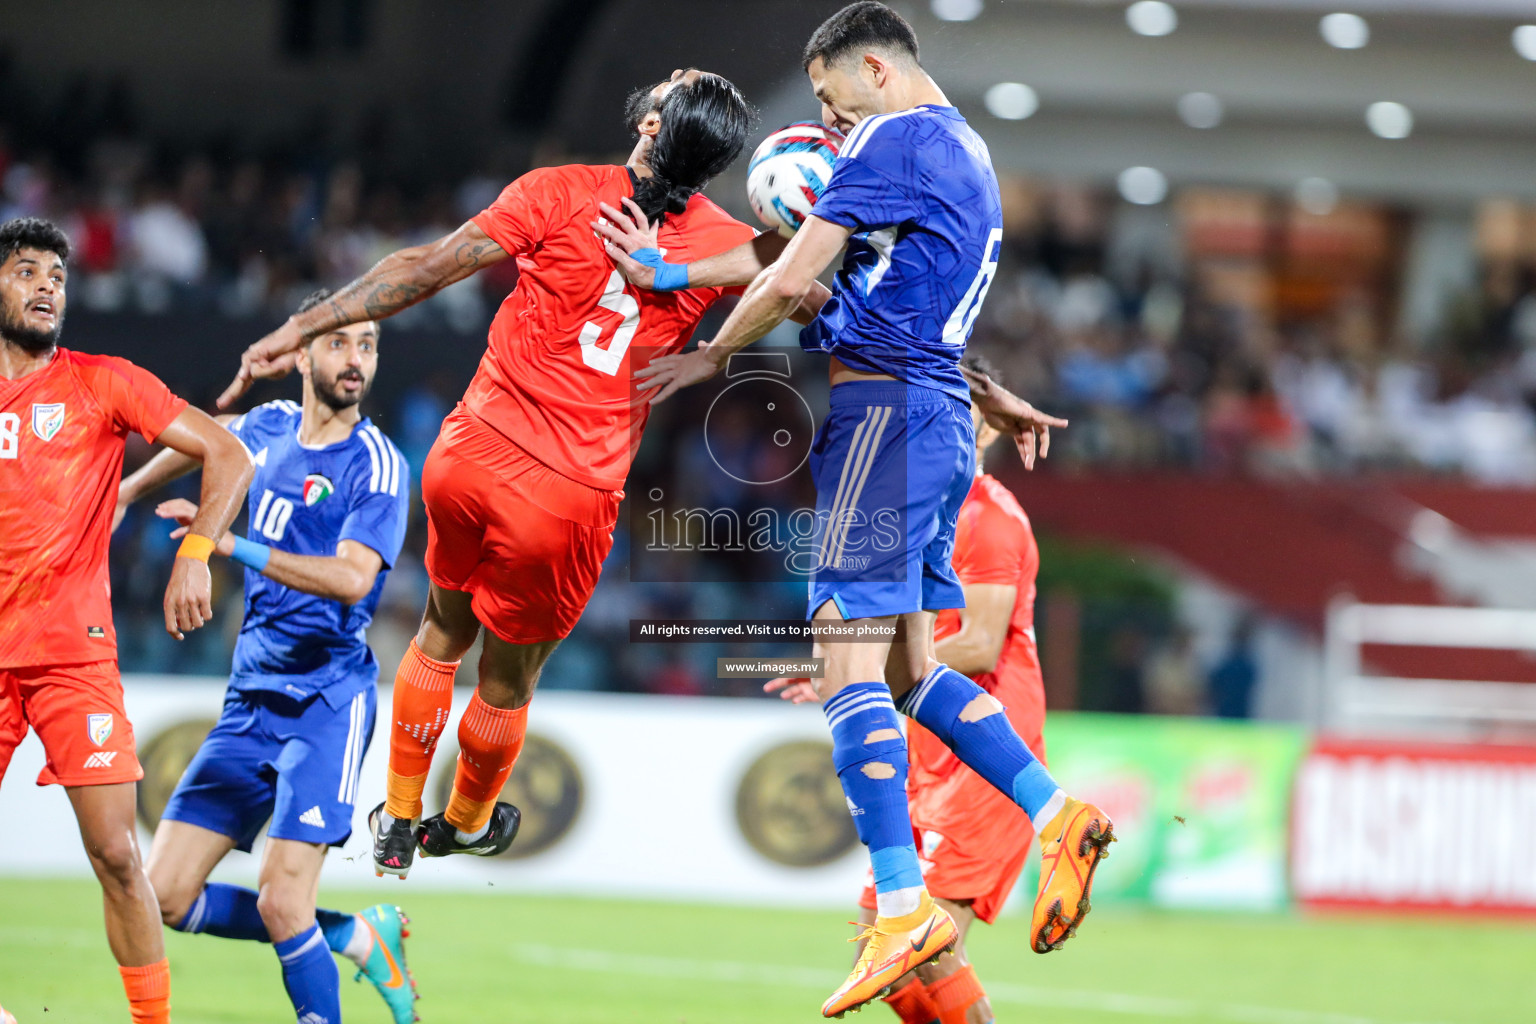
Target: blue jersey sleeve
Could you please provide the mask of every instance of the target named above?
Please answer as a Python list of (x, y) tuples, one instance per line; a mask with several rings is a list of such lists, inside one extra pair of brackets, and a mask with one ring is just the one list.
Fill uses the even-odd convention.
[[(409, 467), (404, 458), (388, 443), (384, 442), (380, 453), (386, 466), (382, 473), (373, 473), (368, 459), (360, 460), (351, 477), (348, 511), (337, 541), (353, 540), (379, 553), (385, 570), (392, 568), (402, 548), (407, 526), (410, 490)], [(371, 450), (369, 459), (378, 457)]]
[(811, 212), (816, 216), (849, 229), (856, 233), (877, 230), (921, 218), (921, 207), (898, 182), (911, 178), (913, 169), (908, 166), (912, 158), (906, 147), (900, 123), (891, 123), (883, 118), (873, 118), (871, 124), (862, 132), (855, 130), (835, 164), (830, 181)]

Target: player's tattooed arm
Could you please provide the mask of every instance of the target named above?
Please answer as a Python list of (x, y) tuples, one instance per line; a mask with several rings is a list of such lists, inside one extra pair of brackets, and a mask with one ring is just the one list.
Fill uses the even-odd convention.
[(352, 324), (383, 319), (422, 300), (486, 267), (505, 260), (509, 254), (472, 221), (436, 241), (393, 252), (360, 277), (338, 290), (329, 301), (295, 316), (244, 351), (238, 375), (217, 401), (223, 409), (248, 389), (255, 380), (280, 378), (293, 370), (297, 351), (316, 337)]
[(963, 366), (959, 369), (968, 382), (972, 401), (981, 412), (987, 423), (1014, 440), (1026, 469), (1033, 469), (1037, 456), (1044, 459), (1048, 455), (1051, 427), (1064, 428), (1069, 425), (1067, 420), (1045, 414), (984, 375)]
[[(137, 470), (121, 480), (112, 527), (114, 533), (120, 524), (128, 507), (167, 484), (201, 467), (201, 461), (167, 446)], [(226, 426), (236, 418), (234, 414), (220, 414), (214, 420), (222, 426)]]

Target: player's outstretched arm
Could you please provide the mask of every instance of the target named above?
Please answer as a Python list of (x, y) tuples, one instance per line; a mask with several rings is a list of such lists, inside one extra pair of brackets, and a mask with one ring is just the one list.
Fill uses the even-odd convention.
[[(224, 535), (237, 514), (254, 471), (247, 450), (227, 429), (201, 410), (186, 407), (154, 440), (203, 465), (200, 506), (189, 525), (191, 533), (211, 543)], [(200, 559), (195, 552), (177, 552), (164, 602), (166, 631), (180, 641), (186, 632), (200, 627), (212, 618), (211, 582), (204, 549)]]
[[(785, 251), (789, 240), (775, 232), (765, 232), (733, 248), (688, 264), (667, 264), (657, 246), (656, 229), (633, 201), (626, 197), (622, 199), (629, 211), (628, 215), (604, 203), (599, 204), (603, 216), (593, 221), (593, 228), (604, 240), (605, 251), (628, 281), (645, 290), (678, 290), (682, 288), (723, 288), (746, 287)], [(824, 285), (816, 281), (789, 318), (806, 325), (815, 317), (831, 293)]]
[(658, 404), (682, 387), (708, 379), (724, 367), (730, 356), (766, 334), (800, 308), (818, 284), (816, 278), (845, 245), (851, 230), (811, 215), (789, 243), (782, 256), (756, 277), (713, 341), (681, 355), (659, 357), (634, 374), (641, 390), (656, 390), (650, 404)]
[(605, 251), (628, 281), (643, 289), (668, 291), (686, 288), (723, 288), (747, 286), (785, 251), (789, 240), (775, 232), (764, 232), (733, 248), (688, 264), (666, 263), (657, 247), (656, 226), (650, 223), (641, 209), (627, 196), (622, 201), (627, 211), (621, 211), (605, 203), (599, 203), (603, 216), (592, 221), (594, 230), (604, 239)]
[(1011, 393), (983, 374), (961, 366), (961, 372), (968, 382), (972, 400), (981, 411), (987, 423), (1015, 441), (1026, 469), (1034, 469), (1037, 452), (1039, 458), (1047, 457), (1050, 444), (1050, 428), (1067, 428), (1067, 420), (1045, 414), (1026, 401)]
[[(113, 533), (118, 528), (128, 507), (169, 483), (199, 468), (202, 464), (197, 459), (171, 448), (164, 448), (136, 471), (121, 481), (112, 528)], [(225, 425), (237, 418), (232, 414), (222, 414), (214, 418), (221, 425)]]
[(360, 277), (336, 292), (328, 301), (295, 316), (243, 352), (240, 372), (217, 401), (223, 409), (245, 392), (256, 379), (280, 378), (292, 370), (297, 351), (315, 337), (353, 324), (384, 319), (487, 267), (508, 258), (507, 252), (471, 220), (450, 234), (425, 245), (404, 248), (389, 255)]
[(936, 642), (935, 656), (941, 662), (958, 672), (972, 677), (995, 670), (1002, 650), (1017, 597), (1017, 587), (1004, 584), (968, 584), (963, 586), (965, 606), (960, 612), (961, 626), (959, 631)]
[[(267, 547), (226, 532), (214, 547), (217, 553), (226, 557), (234, 556), (239, 544), (247, 548), (242, 560), (263, 575), (291, 589), (350, 605), (361, 602), (370, 593), (383, 566), (383, 557), (367, 545), (351, 540), (339, 541), (336, 556), (305, 556)], [(172, 540), (185, 537), (199, 510), (198, 506), (184, 499), (172, 499), (160, 503), (154, 511), (159, 518), (175, 520), (182, 525), (170, 534)]]

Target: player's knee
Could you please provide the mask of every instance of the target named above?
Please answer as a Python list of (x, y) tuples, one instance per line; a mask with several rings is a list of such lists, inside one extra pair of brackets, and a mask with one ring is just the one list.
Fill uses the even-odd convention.
[(167, 927), (177, 929), (186, 918), (192, 901), (188, 896), (174, 890), (164, 891), (154, 884), (153, 877), (150, 884), (153, 886), (162, 923)]
[(292, 884), (286, 879), (262, 882), (258, 893), (257, 906), (258, 912), (274, 941), (279, 941), (305, 931), (314, 920), (314, 908), (309, 899), (309, 887)]
[(164, 866), (151, 861), (147, 871), (149, 882), (154, 892), (162, 921), (166, 926), (174, 928), (184, 920), (196, 895), (188, 886), (179, 883)]
[(130, 833), (125, 833), (88, 844), (87, 851), (94, 870), (103, 887), (111, 891), (127, 893), (132, 891), (145, 882), (145, 874), (138, 844)]

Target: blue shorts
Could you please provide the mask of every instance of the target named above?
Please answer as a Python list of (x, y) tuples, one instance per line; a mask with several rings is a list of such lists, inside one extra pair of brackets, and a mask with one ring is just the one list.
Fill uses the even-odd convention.
[(349, 838), (361, 764), (373, 731), (377, 701), (376, 687), (370, 685), (339, 708), (333, 708), (318, 694), (302, 702), (269, 691), (228, 691), (220, 718), (181, 777), (161, 817), (195, 825), (232, 838), (239, 850), (247, 851), (269, 817), (268, 837), (340, 846)]
[(830, 599), (847, 620), (964, 607), (963, 590), (951, 564), (958, 513), (974, 481), (975, 441), (969, 406), (937, 390), (897, 382), (859, 381), (836, 385), (831, 391), (831, 408), (812, 445), (810, 463), (817, 490), (816, 562), (810, 586), (808, 617)]

